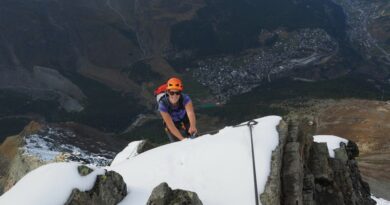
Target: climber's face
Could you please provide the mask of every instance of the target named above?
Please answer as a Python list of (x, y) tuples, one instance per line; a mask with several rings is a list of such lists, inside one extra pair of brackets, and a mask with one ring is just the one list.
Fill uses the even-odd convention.
[(179, 101), (180, 96), (181, 92), (178, 90), (168, 90), (168, 94), (170, 103), (175, 104)]

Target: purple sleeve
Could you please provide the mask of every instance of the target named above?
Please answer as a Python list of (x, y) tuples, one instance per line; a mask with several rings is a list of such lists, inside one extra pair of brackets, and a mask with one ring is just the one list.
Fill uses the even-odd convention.
[(168, 110), (166, 106), (160, 101), (159, 103), (158, 110), (161, 112), (168, 112)]
[(186, 106), (190, 101), (191, 103), (191, 100), (189, 96), (187, 95), (183, 95), (184, 99), (183, 100), (183, 105)]

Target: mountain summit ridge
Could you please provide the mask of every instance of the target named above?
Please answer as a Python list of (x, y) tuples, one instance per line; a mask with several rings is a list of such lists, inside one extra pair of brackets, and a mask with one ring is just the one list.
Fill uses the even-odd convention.
[[(283, 119), (277, 116), (269, 116), (255, 120), (259, 123), (253, 126), (253, 133), (256, 169), (260, 199), (262, 204), (311, 204), (315, 203), (326, 204), (376, 204), (371, 197), (368, 185), (361, 178), (355, 158), (358, 154), (357, 146), (353, 142), (341, 143), (339, 148), (335, 149), (335, 158), (330, 157), (326, 144), (313, 142), (313, 136), (316, 126), (310, 117), (289, 116)], [(240, 127), (226, 127), (216, 134), (202, 136), (193, 140), (187, 140), (158, 147), (137, 155), (132, 154), (137, 151), (137, 146), (133, 146), (134, 142), (128, 144), (134, 148), (123, 151), (119, 160), (110, 167), (90, 167), (101, 174), (105, 169), (119, 173), (122, 177), (127, 186), (127, 195), (119, 204), (133, 204), (146, 203), (154, 187), (162, 182), (166, 182), (174, 189), (178, 188), (196, 192), (203, 204), (235, 204), (239, 203), (254, 204), (253, 180), (250, 150), (250, 130), (244, 122)], [(71, 190), (75, 187), (61, 181), (61, 169), (70, 171), (76, 168), (80, 163), (65, 163), (58, 170), (55, 164), (51, 164), (53, 177), (59, 178), (58, 183), (48, 180), (39, 180), (39, 176), (46, 171), (48, 165), (38, 168), (25, 177), (10, 190), (0, 197), (0, 202), (6, 202), (16, 204), (23, 204), (23, 200), (35, 201), (40, 204), (49, 198), (34, 195), (33, 189), (25, 198), (15, 197), (19, 191), (37, 183), (41, 184), (36, 191), (46, 193), (53, 185), (65, 190)], [(65, 191), (60, 198), (52, 198), (45, 203), (51, 204), (64, 203), (69, 198), (69, 193)], [(91, 187), (94, 181), (91, 177), (88, 186), (80, 185), (83, 187)], [(123, 157), (126, 153), (131, 155), (127, 158)], [(91, 189), (84, 188), (80, 191)]]

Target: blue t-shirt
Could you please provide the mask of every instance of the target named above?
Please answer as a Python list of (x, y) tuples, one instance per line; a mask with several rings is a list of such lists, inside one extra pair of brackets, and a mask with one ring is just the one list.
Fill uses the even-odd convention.
[[(185, 94), (182, 94), (183, 101), (182, 99), (183, 106), (182, 107), (178, 105), (176, 106), (172, 105), (169, 101), (167, 98), (167, 100), (170, 107), (170, 111), (172, 112), (168, 112), (169, 110), (169, 109), (165, 104), (163, 101), (165, 100), (163, 99), (162, 98), (159, 102), (158, 110), (161, 112), (167, 112), (171, 117), (174, 122), (179, 122), (183, 120), (185, 118), (186, 114), (185, 106), (190, 102), (191, 102), (191, 100), (189, 96)], [(164, 99), (165, 97), (168, 98), (168, 96), (163, 96)]]

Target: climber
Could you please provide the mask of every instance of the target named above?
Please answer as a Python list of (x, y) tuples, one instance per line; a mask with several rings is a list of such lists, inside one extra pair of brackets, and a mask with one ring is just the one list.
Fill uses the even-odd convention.
[(182, 93), (183, 89), (183, 85), (181, 80), (175, 77), (171, 77), (167, 82), (167, 83), (159, 87), (154, 93), (156, 95), (158, 103), (158, 109), (163, 119), (166, 133), (170, 141), (173, 142), (186, 139), (187, 138), (192, 138), (196, 135), (197, 131), (196, 124), (196, 119), (194, 110), (192, 102), (190, 98), (187, 94)]

